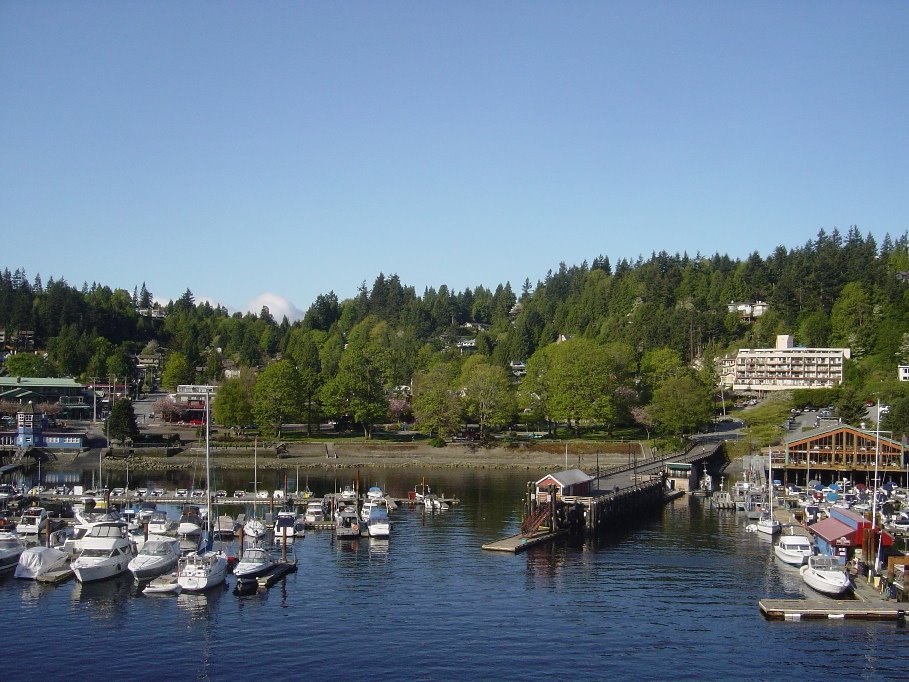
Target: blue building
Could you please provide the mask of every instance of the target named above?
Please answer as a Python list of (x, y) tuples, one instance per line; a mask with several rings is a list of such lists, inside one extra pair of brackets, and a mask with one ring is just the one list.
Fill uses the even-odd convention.
[(80, 450), (86, 448), (87, 432), (65, 429), (47, 430), (48, 419), (43, 412), (37, 412), (33, 404), (29, 402), (16, 413), (16, 432), (0, 432), (0, 444), (24, 449), (35, 448), (43, 448), (49, 450)]

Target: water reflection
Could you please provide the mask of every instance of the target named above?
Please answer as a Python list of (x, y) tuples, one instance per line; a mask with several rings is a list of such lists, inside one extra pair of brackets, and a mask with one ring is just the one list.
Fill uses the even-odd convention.
[(97, 617), (108, 618), (123, 610), (129, 597), (135, 595), (135, 588), (132, 576), (129, 572), (125, 572), (115, 577), (107, 580), (85, 583), (75, 581), (71, 593), (72, 609), (82, 611), (87, 604), (92, 608), (91, 615)]
[(183, 592), (177, 596), (176, 601), (180, 610), (188, 614), (192, 620), (207, 620), (215, 610), (219, 602), (224, 594), (228, 589), (226, 581), (223, 585), (217, 586), (206, 591), (197, 593)]

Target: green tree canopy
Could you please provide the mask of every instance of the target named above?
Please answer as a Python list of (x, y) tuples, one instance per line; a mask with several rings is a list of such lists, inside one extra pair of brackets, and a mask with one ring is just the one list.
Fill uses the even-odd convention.
[(194, 377), (194, 369), (190, 364), (188, 358), (182, 352), (176, 351), (170, 354), (166, 360), (162, 374), (162, 385), (169, 390), (174, 391), (178, 385), (192, 384)]
[(341, 356), (337, 374), (323, 386), (321, 393), (323, 402), (327, 411), (339, 417), (346, 416), (363, 428), (364, 437), (370, 438), (373, 426), (381, 420), (387, 417), (388, 404), (384, 389), (383, 377), (377, 365), (362, 345), (351, 343)]
[(253, 411), (254, 383), (241, 376), (227, 379), (219, 385), (212, 406), (213, 418), (215, 422), (230, 428), (241, 428), (254, 422)]
[(465, 362), (458, 382), (462, 389), (462, 403), (467, 417), (479, 423), (481, 438), (485, 437), (487, 429), (506, 426), (513, 420), (516, 407), (514, 397), (508, 376), (503, 368), (489, 363), (483, 356), (474, 355)]
[(137, 422), (132, 403), (128, 398), (121, 398), (115, 401), (107, 420), (106, 430), (110, 439), (125, 442), (125, 440), (135, 438), (139, 433)]
[(432, 437), (435, 433), (444, 438), (456, 432), (460, 422), (460, 406), (458, 397), (452, 387), (452, 381), (457, 373), (457, 367), (453, 362), (437, 363), (428, 369), (415, 374), (413, 381), (413, 389), (412, 408), (418, 427)]
[(655, 391), (653, 401), (647, 411), (664, 434), (679, 435), (693, 432), (710, 423), (712, 416), (712, 393), (710, 387), (706, 386), (690, 373), (668, 379)]
[(57, 377), (56, 370), (53, 365), (47, 358), (42, 355), (37, 355), (30, 353), (16, 353), (7, 357), (4, 363), (8, 376), (25, 377)]
[(282, 360), (269, 365), (259, 376), (254, 387), (253, 412), (257, 424), (263, 433), (280, 437), (282, 425), (300, 419), (302, 399), (299, 374), (289, 361)]

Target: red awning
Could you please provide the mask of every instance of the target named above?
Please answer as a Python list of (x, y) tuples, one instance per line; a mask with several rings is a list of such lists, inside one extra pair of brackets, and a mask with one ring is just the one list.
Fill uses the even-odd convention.
[(808, 530), (823, 539), (829, 543), (841, 546), (853, 546), (861, 544), (860, 532), (852, 529), (850, 526), (834, 518), (827, 518), (808, 527)]

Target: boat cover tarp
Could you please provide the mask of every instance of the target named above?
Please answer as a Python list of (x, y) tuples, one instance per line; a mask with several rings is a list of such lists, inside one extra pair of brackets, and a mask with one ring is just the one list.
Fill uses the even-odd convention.
[(33, 579), (49, 571), (55, 570), (64, 566), (68, 556), (65, 552), (53, 548), (40, 546), (28, 548), (22, 554), (14, 574), (16, 578), (22, 578)]

